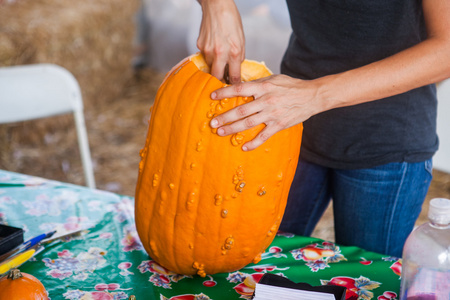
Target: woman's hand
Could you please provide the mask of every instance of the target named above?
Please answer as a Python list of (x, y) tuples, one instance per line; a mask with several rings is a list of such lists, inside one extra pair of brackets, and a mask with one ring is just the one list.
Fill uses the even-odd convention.
[(240, 14), (233, 0), (202, 0), (201, 3), (203, 14), (197, 46), (204, 56), (207, 63), (211, 69), (211, 74), (221, 80), (227, 81), (232, 84), (241, 82), (241, 64), (245, 57), (245, 39)]
[(264, 123), (266, 126), (254, 139), (244, 144), (242, 148), (245, 151), (254, 149), (262, 144), (277, 132), (284, 129), (300, 123), (306, 120), (313, 115), (318, 113), (324, 110), (322, 103), (319, 96), (319, 84), (315, 81), (306, 81), (289, 77), (285, 75), (272, 75), (272, 76), (249, 82), (237, 84), (222, 88), (212, 93), (211, 98), (217, 100), (239, 96), (246, 97), (254, 96), (254, 100), (230, 110), (212, 119), (210, 125), (214, 128), (218, 128), (217, 135), (224, 136), (234, 134)]
[(389, 57), (358, 68), (308, 81), (297, 79), (282, 75), (276, 75), (246, 83), (239, 83), (237, 70), (244, 58), (244, 41), (240, 16), (232, 0), (201, 0), (204, 14), (198, 45), (212, 68), (212, 74), (222, 80), (224, 67), (229, 64), (232, 85), (212, 92), (211, 99), (220, 99), (238, 96), (253, 96), (255, 100), (237, 107), (214, 118), (210, 123), (213, 128), (218, 128), (217, 133), (222, 136), (233, 134), (261, 124), (267, 125), (253, 140), (243, 144), (243, 150), (253, 150), (262, 144), (271, 136), (281, 130), (305, 121), (313, 115), (334, 108), (349, 106), (385, 98), (417, 88), (424, 85), (444, 80), (450, 76), (450, 55), (448, 50), (450, 46), (450, 2), (446, 0), (423, 0), (423, 7), (428, 35), (426, 40)]

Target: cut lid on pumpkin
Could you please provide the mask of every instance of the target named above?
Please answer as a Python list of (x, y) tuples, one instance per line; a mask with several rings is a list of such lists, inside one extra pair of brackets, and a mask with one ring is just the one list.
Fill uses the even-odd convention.
[[(268, 67), (266, 66), (264, 62), (257, 62), (259, 61), (245, 59), (241, 65), (241, 80), (245, 82), (254, 80), (272, 75), (272, 73)], [(190, 61), (194, 63), (200, 71), (210, 74), (210, 69), (205, 60), (203, 55), (201, 53), (197, 53), (189, 57)]]

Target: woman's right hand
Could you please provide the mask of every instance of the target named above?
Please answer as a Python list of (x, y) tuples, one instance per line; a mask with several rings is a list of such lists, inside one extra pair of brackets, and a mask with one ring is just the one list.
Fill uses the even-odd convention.
[(235, 0), (199, 0), (202, 7), (203, 14), (197, 46), (204, 56), (207, 63), (210, 67), (212, 75), (216, 77), (220, 80), (228, 81), (232, 84), (241, 82), (241, 64), (245, 58), (245, 40), (241, 17), (234, 1)]

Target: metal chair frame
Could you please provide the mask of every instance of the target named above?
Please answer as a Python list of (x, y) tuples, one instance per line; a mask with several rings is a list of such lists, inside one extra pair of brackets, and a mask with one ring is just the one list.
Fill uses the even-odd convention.
[(79, 84), (73, 75), (66, 69), (60, 66), (53, 64), (34, 64), (27, 65), (4, 67), (0, 67), (0, 124), (19, 122), (65, 114), (73, 113), (86, 184), (89, 188), (95, 188), (95, 181), (84, 116), (83, 109), (83, 101)]

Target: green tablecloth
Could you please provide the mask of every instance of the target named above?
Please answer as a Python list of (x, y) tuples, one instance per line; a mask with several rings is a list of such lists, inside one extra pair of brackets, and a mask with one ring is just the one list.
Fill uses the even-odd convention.
[(149, 299), (250, 299), (254, 285), (264, 273), (280, 274), (295, 282), (306, 282), (312, 285), (337, 284), (347, 286), (346, 299), (398, 299), (400, 281), (401, 259), (365, 251), (359, 248), (341, 246), (315, 238), (297, 236), (279, 232), (271, 245), (262, 256), (262, 260), (256, 265), (252, 264), (238, 271), (202, 277), (177, 275), (161, 267), (148, 256), (141, 246), (134, 224), (134, 199), (130, 197), (25, 175), (0, 170), (0, 222), (25, 229), (25, 240), (39, 234), (56, 229), (58, 234), (82, 228), (90, 228), (84, 235), (63, 241), (56, 241), (46, 245), (45, 249), (19, 268), (24, 272), (32, 274), (42, 281), (49, 293), (51, 299), (125, 299), (134, 294), (138, 300)]

